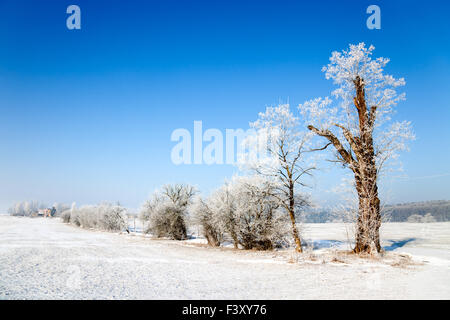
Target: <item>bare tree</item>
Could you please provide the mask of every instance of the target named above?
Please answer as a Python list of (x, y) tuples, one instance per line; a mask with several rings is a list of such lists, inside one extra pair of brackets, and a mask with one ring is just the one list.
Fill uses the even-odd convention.
[(192, 212), (192, 220), (194, 224), (201, 227), (203, 235), (206, 239), (208, 243), (208, 245), (216, 247), (222, 243), (224, 235), (224, 231), (222, 227), (222, 218), (219, 212), (212, 207), (215, 203), (209, 198), (205, 200), (200, 197), (196, 197), (189, 209), (189, 211)]
[(404, 78), (396, 79), (390, 75), (385, 75), (382, 70), (390, 60), (385, 58), (371, 59), (373, 46), (366, 48), (364, 42), (357, 45), (350, 45), (349, 49), (342, 52), (333, 52), (328, 65), (323, 68), (327, 79), (332, 79), (338, 88), (332, 93), (340, 103), (334, 107), (332, 100), (327, 97), (310, 100), (299, 106), (301, 113), (311, 121), (307, 128), (317, 135), (326, 138), (328, 142), (322, 150), (333, 144), (336, 151), (334, 161), (340, 163), (351, 170), (354, 176), (354, 185), (359, 198), (356, 232), (356, 244), (353, 252), (359, 253), (363, 252), (368, 253), (373, 252), (373, 244), (377, 251), (381, 251), (379, 232), (381, 223), (380, 202), (377, 183), (380, 171), (386, 161), (395, 157), (398, 151), (406, 148), (404, 141), (413, 137), (409, 122), (395, 122), (390, 128), (386, 126), (394, 107), (399, 101), (404, 100), (404, 94), (397, 94), (396, 88), (405, 84)]
[(302, 252), (301, 241), (297, 227), (296, 214), (301, 207), (307, 205), (307, 200), (296, 194), (296, 185), (306, 186), (303, 181), (304, 176), (310, 175), (315, 166), (306, 164), (304, 157), (307, 147), (306, 145), (309, 139), (309, 133), (300, 131), (299, 118), (294, 116), (290, 109), (289, 103), (275, 107), (268, 107), (264, 113), (260, 113), (258, 120), (250, 124), (255, 131), (253, 135), (250, 135), (243, 141), (246, 146), (244, 154), (240, 155), (239, 160), (240, 165), (255, 172), (260, 175), (271, 178), (277, 182), (276, 192), (272, 195), (278, 200), (280, 206), (285, 209), (289, 216), (291, 223), (292, 234), (296, 245), (296, 251)]
[(8, 209), (8, 213), (12, 215), (19, 216), (31, 216), (35, 214), (40, 210), (38, 209), (42, 209), (46, 207), (46, 205), (41, 203), (37, 201), (21, 201), (23, 202), (18, 202)]
[(233, 177), (231, 183), (231, 187), (234, 200), (234, 218), (235, 232), (240, 245), (245, 249), (272, 250), (275, 247), (283, 246), (286, 242), (286, 235), (289, 234), (289, 219), (285, 212), (280, 211), (280, 202), (276, 197), (279, 184), (266, 177), (258, 175), (251, 176)]
[(72, 204), (72, 208), (64, 211), (61, 215), (63, 222), (67, 223), (71, 223), (77, 226), (89, 229), (98, 229), (110, 231), (121, 231), (125, 229), (128, 233), (128, 227), (126, 217), (127, 210), (118, 203), (115, 205), (105, 202), (98, 205), (86, 205), (79, 208), (75, 208), (75, 203)]
[(236, 195), (234, 185), (234, 183), (226, 181), (224, 185), (214, 192), (208, 199), (210, 208), (217, 214), (219, 222), (223, 227), (223, 230), (229, 234), (232, 240), (235, 249), (238, 249), (239, 242), (238, 235), (238, 227), (236, 217)]
[(253, 175), (251, 176), (235, 176), (204, 200), (198, 197), (190, 208), (194, 223), (202, 227), (203, 234), (211, 246), (220, 246), (227, 235), (231, 238), (236, 249), (241, 245), (245, 249), (268, 250), (288, 244), (286, 237), (289, 233), (289, 219), (285, 213), (281, 211), (279, 201), (272, 196), (276, 193), (277, 184), (263, 176)]
[(180, 184), (175, 185), (167, 185), (163, 186), (162, 190), (155, 193), (152, 199), (145, 203), (141, 211), (141, 219), (149, 222), (149, 228), (144, 232), (150, 232), (154, 234), (158, 237), (169, 237), (178, 240), (182, 240), (187, 238), (187, 231), (185, 217), (187, 212), (187, 208), (196, 192), (192, 186)]

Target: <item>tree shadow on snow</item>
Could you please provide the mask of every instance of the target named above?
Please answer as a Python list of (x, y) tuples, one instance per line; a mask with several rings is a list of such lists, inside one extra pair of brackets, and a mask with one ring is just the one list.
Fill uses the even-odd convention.
[(392, 251), (398, 248), (400, 248), (407, 244), (408, 243), (416, 240), (416, 238), (410, 238), (406, 239), (397, 241), (393, 240), (386, 240), (391, 242), (391, 244), (382, 248), (386, 251)]
[(332, 248), (337, 247), (344, 243), (343, 241), (335, 240), (305, 240), (302, 246), (311, 248), (314, 250), (326, 248)]

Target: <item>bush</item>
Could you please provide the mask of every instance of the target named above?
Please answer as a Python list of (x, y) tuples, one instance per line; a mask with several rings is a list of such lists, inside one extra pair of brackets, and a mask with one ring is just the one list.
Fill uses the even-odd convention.
[(127, 227), (126, 218), (126, 209), (118, 205), (110, 205), (109, 204), (98, 207), (97, 218), (97, 224), (101, 229), (109, 231), (119, 231)]
[(71, 210), (66, 210), (61, 213), (61, 218), (64, 223), (70, 223), (71, 214)]
[(210, 208), (208, 204), (202, 199), (198, 197), (190, 208), (193, 214), (192, 220), (194, 224), (200, 226), (202, 229), (202, 234), (206, 239), (210, 246), (220, 246), (223, 241), (224, 237), (224, 231), (220, 220), (221, 218), (217, 211)]
[(425, 223), (429, 223), (436, 222), (436, 220), (434, 216), (430, 213), (428, 213), (422, 218), (422, 222)]
[(151, 216), (149, 230), (147, 231), (152, 233), (158, 237), (168, 237), (172, 239), (178, 240), (182, 240), (187, 238), (187, 230), (184, 215), (183, 209), (176, 205), (169, 202), (163, 202), (156, 207)]
[(188, 207), (195, 192), (194, 188), (188, 185), (166, 185), (154, 195), (152, 200), (147, 201), (142, 208), (140, 216), (142, 220), (149, 222), (149, 226), (145, 232), (150, 233), (158, 237), (166, 237), (177, 240), (182, 240), (187, 238), (186, 216)]
[(432, 213), (427, 213), (426, 215), (422, 216), (418, 214), (414, 214), (408, 217), (407, 222), (414, 223), (427, 223), (436, 222), (436, 219), (430, 214)]
[(73, 213), (74, 217), (73, 222), (76, 226), (80, 226), (80, 227), (89, 229), (94, 228), (96, 228), (98, 223), (98, 207), (90, 205), (86, 206), (84, 206), (79, 209), (74, 211)]
[(202, 228), (202, 232), (210, 245), (218, 246), (223, 242), (225, 237), (229, 235), (236, 249), (240, 245), (245, 249), (267, 250), (282, 246), (287, 245), (286, 237), (289, 233), (289, 222), (288, 217), (279, 206), (279, 201), (274, 197), (276, 184), (264, 178), (252, 176), (250, 177), (236, 177), (230, 182), (220, 188), (205, 200), (199, 199), (195, 201), (191, 208), (194, 223)]
[(82, 208), (76, 209), (73, 205), (72, 209), (64, 211), (61, 215), (62, 221), (66, 223), (70, 223), (76, 226), (86, 228), (95, 228), (108, 231), (119, 231), (127, 228), (126, 217), (126, 209), (119, 205), (113, 205), (108, 203), (105, 203), (95, 206), (90, 205), (81, 207)]
[(233, 187), (235, 205), (234, 214), (234, 221), (235, 225), (234, 232), (236, 232), (239, 243), (246, 249), (250, 249), (267, 250), (282, 246), (287, 244), (286, 237), (289, 231), (288, 227), (289, 223), (288, 217), (279, 206), (279, 202), (273, 195), (275, 194), (276, 184), (264, 178), (256, 177), (244, 177), (235, 179)]

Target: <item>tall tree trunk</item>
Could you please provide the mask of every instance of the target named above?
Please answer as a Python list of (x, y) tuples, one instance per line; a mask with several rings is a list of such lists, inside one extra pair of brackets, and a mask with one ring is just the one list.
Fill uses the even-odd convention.
[(233, 242), (234, 249), (238, 249), (239, 240), (238, 239), (236, 232), (234, 228), (234, 221), (231, 225), (230, 232)]
[(356, 233), (356, 242), (354, 250), (355, 253), (371, 253), (374, 248), (377, 252), (381, 251), (379, 231), (381, 225), (380, 202), (378, 195), (376, 182), (371, 186), (367, 186), (371, 189), (368, 194), (366, 187), (357, 187), (359, 202), (358, 215)]
[(379, 229), (381, 224), (380, 203), (378, 194), (377, 177), (378, 174), (376, 166), (372, 135), (371, 131), (361, 127), (361, 145), (359, 154), (357, 154), (359, 167), (355, 172), (356, 189), (359, 197), (359, 204), (357, 225), (356, 240), (354, 251), (357, 253), (371, 253), (374, 245), (377, 252), (381, 252), (379, 233)]
[(360, 137), (356, 140), (354, 151), (358, 160), (358, 167), (354, 169), (357, 193), (359, 198), (359, 204), (355, 247), (353, 252), (360, 253), (371, 253), (374, 245), (377, 252), (381, 251), (379, 236), (379, 229), (381, 224), (380, 205), (380, 201), (378, 195), (377, 178), (378, 174), (375, 159), (375, 154), (373, 140), (373, 126), (375, 119), (376, 106), (372, 106), (370, 112), (368, 112), (365, 97), (364, 79), (357, 77), (354, 81), (356, 94), (354, 100), (355, 106), (358, 112)]
[(296, 224), (295, 215), (295, 208), (294, 189), (294, 185), (292, 181), (289, 186), (289, 214), (292, 225), (292, 231), (294, 239), (296, 246), (296, 251), (298, 252), (302, 252), (302, 249), (301, 242)]
[[(376, 114), (377, 106), (372, 106), (367, 110), (364, 85), (364, 80), (357, 76), (353, 82), (355, 86), (355, 91), (354, 104), (358, 112), (359, 136), (354, 136), (350, 129), (338, 124), (334, 124), (342, 130), (345, 138), (349, 144), (350, 150), (345, 149), (341, 142), (330, 130), (326, 129), (320, 130), (311, 125), (308, 126), (308, 129), (323, 137), (327, 138), (332, 145), (336, 148), (339, 160), (348, 165), (353, 172), (355, 177), (355, 185), (359, 200), (356, 234), (356, 241), (354, 252), (359, 253), (369, 253), (373, 251), (373, 245), (378, 252), (381, 251), (379, 231), (381, 225), (380, 204), (378, 193), (377, 179), (378, 173), (375, 160), (376, 156), (373, 141), (373, 131)], [(356, 159), (352, 156), (356, 155)]]

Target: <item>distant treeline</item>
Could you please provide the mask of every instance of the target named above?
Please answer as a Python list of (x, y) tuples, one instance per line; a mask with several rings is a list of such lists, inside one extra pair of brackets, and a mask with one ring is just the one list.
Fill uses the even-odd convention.
[[(414, 202), (391, 205), (387, 205), (382, 208), (382, 213), (384, 217), (385, 221), (394, 222), (439, 222), (450, 221), (450, 201), (444, 200), (438, 200), (436, 201)], [(322, 211), (309, 212), (304, 214), (303, 221), (307, 223), (341, 222), (345, 220), (344, 215), (338, 214), (329, 210), (320, 210)]]
[(383, 211), (391, 222), (404, 222), (413, 220), (414, 216), (419, 216), (423, 217), (429, 214), (434, 218), (436, 222), (450, 221), (450, 201), (442, 200), (438, 201), (414, 202), (385, 206)]

